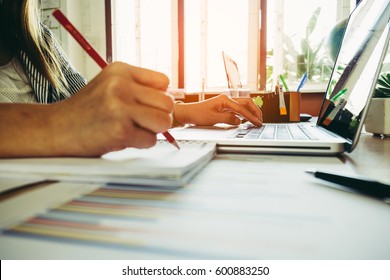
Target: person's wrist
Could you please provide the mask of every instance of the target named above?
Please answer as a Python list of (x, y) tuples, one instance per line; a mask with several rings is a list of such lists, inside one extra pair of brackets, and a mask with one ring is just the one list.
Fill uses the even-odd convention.
[(175, 111), (176, 110), (173, 110), (172, 115), (172, 127), (181, 127), (185, 125), (181, 123), (177, 120), (176, 116)]
[(179, 127), (183, 126), (187, 123), (185, 119), (185, 110), (183, 110), (185, 106), (183, 102), (177, 101), (176, 101), (172, 115), (173, 121), (172, 127)]

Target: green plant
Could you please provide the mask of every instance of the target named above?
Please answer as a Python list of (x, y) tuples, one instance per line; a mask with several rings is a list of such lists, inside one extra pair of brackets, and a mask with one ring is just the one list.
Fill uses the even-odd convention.
[[(321, 7), (318, 7), (311, 16), (305, 27), (305, 35), (300, 41), (300, 51), (298, 46), (295, 46), (292, 38), (286, 34), (283, 34), (284, 62), (283, 68), (286, 73), (276, 73), (279, 74), (284, 74), (285, 77), (289, 82), (296, 81), (302, 77), (303, 73), (307, 73), (308, 80), (313, 82), (321, 82), (319, 83), (327, 82), (331, 74), (333, 63), (329, 60), (328, 56), (323, 54), (326, 50), (325, 37), (317, 43), (314, 43), (313, 34), (317, 25), (318, 19), (321, 12)], [(272, 49), (267, 52), (266, 82), (267, 86), (273, 85), (273, 75), (274, 69), (272, 63), (274, 55), (274, 50)]]
[[(332, 65), (327, 56), (322, 53), (324, 50), (324, 44), (325, 38), (324, 38), (315, 44), (313, 38), (313, 33), (316, 28), (319, 16), (321, 12), (321, 7), (318, 7), (313, 13), (306, 26), (305, 35), (301, 40), (300, 45), (300, 51), (295, 50), (293, 42), (288, 36), (284, 35), (285, 57), (285, 63), (292, 63), (297, 65), (296, 73), (288, 73), (289, 75), (294, 74), (298, 80), (306, 71), (309, 82), (310, 81), (325, 81), (329, 78), (332, 69)], [(287, 64), (284, 69), (288, 69)]]
[(390, 98), (390, 72), (386, 73), (382, 73), (379, 78), (378, 78), (376, 87), (374, 93), (373, 97), (382, 98)]
[(302, 61), (298, 61), (298, 76), (304, 74), (302, 73), (307, 72), (308, 79), (311, 80), (316, 73), (317, 66), (316, 63), (318, 53), (322, 46), (324, 39), (322, 39), (320, 43), (314, 46), (311, 39), (311, 36), (316, 27), (317, 21), (321, 11), (319, 6), (314, 12), (309, 21), (306, 28), (306, 35), (301, 41), (301, 48), (302, 52), (298, 58)]

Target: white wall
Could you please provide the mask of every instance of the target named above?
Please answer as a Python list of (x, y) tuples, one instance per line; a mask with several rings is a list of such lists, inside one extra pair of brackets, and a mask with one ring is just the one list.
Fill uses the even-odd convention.
[[(105, 9), (104, 0), (61, 0), (61, 9), (72, 23), (104, 59), (106, 59), (106, 47), (105, 24)], [(63, 46), (68, 56), (68, 58), (77, 70), (89, 81), (99, 73), (100, 69), (98, 65), (92, 60), (73, 38), (63, 29), (61, 29)]]

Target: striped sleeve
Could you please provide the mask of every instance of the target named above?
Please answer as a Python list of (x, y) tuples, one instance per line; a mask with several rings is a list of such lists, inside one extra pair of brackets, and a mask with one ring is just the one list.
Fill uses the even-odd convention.
[(58, 55), (60, 64), (61, 70), (67, 82), (66, 91), (64, 92), (58, 92), (50, 83), (34, 66), (24, 51), (20, 51), (20, 60), (27, 74), (30, 83), (38, 102), (43, 104), (52, 103), (69, 98), (70, 97), (82, 89), (87, 83), (85, 79), (65, 58), (55, 43), (51, 31), (43, 25), (42, 26), (46, 36), (45, 37), (49, 44), (53, 44), (54, 48)]
[(49, 103), (49, 91), (50, 85), (47, 79), (38, 71), (36, 69), (27, 56), (25, 52), (21, 51), (20, 56), (21, 62), (24, 67), (25, 70), (32, 88), (36, 96), (37, 101), (40, 103)]
[(51, 32), (46, 26), (42, 25), (43, 29), (47, 36), (48, 43), (53, 45), (57, 53), (60, 60), (61, 69), (67, 82), (67, 92), (62, 92), (52, 95), (57, 97), (55, 101), (62, 100), (68, 98), (76, 93), (84, 87), (87, 83), (85, 79), (71, 64), (65, 57), (58, 47), (53, 38), (53, 34)]

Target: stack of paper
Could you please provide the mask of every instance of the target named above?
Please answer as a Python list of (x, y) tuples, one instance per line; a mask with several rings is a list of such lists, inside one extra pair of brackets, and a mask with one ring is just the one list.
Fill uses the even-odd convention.
[(81, 158), (71, 157), (67, 158), (63, 157), (59, 158), (40, 158), (6, 159), (0, 160), (0, 177), (4, 174), (8, 175), (13, 173), (19, 176), (25, 176), (38, 175), (51, 180), (59, 180), (80, 182), (103, 183), (109, 183), (171, 187), (179, 187), (185, 184), (206, 164), (214, 157), (216, 149), (215, 143), (193, 142), (180, 142), (180, 151), (166, 141), (160, 141), (153, 148), (147, 149), (141, 149), (129, 148), (119, 151), (108, 153), (99, 158)]

